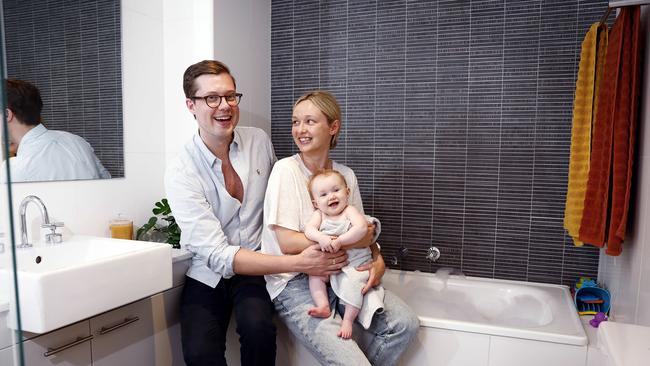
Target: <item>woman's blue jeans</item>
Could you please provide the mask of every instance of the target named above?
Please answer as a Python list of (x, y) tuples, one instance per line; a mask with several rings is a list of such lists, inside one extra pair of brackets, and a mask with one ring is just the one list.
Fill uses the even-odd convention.
[[(395, 365), (401, 355), (417, 332), (419, 327), (419, 321), (411, 309), (400, 299), (389, 291), (385, 291), (384, 311), (374, 315), (371, 325), (367, 331), (355, 321), (353, 332), (353, 339), (342, 339), (337, 336), (344, 308), (341, 303), (338, 307), (338, 314), (325, 319), (312, 317), (306, 312), (314, 305), (310, 294), (307, 275), (299, 274), (290, 281), (282, 292), (274, 300), (276, 312), (289, 329), (310, 351), (322, 365)], [(329, 289), (330, 308), (334, 309), (336, 301), (336, 295)]]

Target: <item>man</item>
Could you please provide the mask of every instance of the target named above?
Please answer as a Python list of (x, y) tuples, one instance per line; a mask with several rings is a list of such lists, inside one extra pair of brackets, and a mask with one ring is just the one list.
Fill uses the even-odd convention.
[(96, 156), (90, 144), (81, 137), (68, 132), (49, 130), (41, 123), (41, 114), (43, 103), (38, 88), (29, 82), (10, 78), (6, 81), (7, 89), (7, 103), (6, 116), (10, 143), (17, 147), (16, 156), (10, 159), (10, 170), (12, 182), (33, 181), (68, 180), (110, 178), (110, 174)]
[(316, 244), (295, 256), (276, 256), (259, 253), (262, 224), (262, 211), (267, 181), (272, 167), (276, 159), (268, 136), (260, 129), (249, 127), (237, 127), (239, 120), (239, 103), (243, 94), (237, 93), (235, 81), (227, 66), (220, 62), (205, 60), (190, 66), (184, 73), (183, 84), (187, 108), (198, 124), (198, 131), (168, 168), (165, 177), (166, 194), (177, 222), (181, 229), (181, 244), (193, 254), (192, 263), (188, 271), (181, 302), (181, 327), (184, 358), (188, 366), (203, 365), (225, 365), (225, 339), (231, 313), (234, 312), (241, 344), (241, 365), (274, 365), (276, 350), (275, 344), (276, 330), (272, 321), (273, 307), (265, 287), (264, 274), (291, 272), (302, 272), (322, 275), (335, 273), (347, 262), (345, 253), (322, 253)]

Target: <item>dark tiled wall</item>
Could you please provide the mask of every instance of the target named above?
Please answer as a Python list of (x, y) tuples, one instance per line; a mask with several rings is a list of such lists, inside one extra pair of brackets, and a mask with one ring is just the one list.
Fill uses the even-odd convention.
[[(563, 214), (566, 189), (573, 97), (581, 41), (591, 23), (599, 20), (606, 8), (606, 1), (521, 1), (323, 1), (273, 0), (272, 7), (272, 138), (279, 158), (297, 152), (290, 136), (291, 103), (305, 91), (320, 88), (334, 92), (344, 111), (342, 136), (332, 156), (353, 168), (358, 176), (366, 210), (382, 220), (381, 250), (390, 267), (434, 272), (440, 266), (458, 267), (467, 275), (556, 283), (572, 284), (579, 275), (596, 276), (599, 252), (593, 247), (575, 248), (563, 230)], [(432, 243), (442, 251), (442, 258), (432, 265), (424, 257)], [(395, 265), (390, 262), (402, 245), (409, 253)]]
[[(122, 106), (121, 60), (120, 0), (83, 1), (79, 0), (3, 0), (7, 76), (32, 82), (39, 87), (44, 101), (43, 122), (50, 129), (63, 130), (82, 136), (93, 146), (96, 154), (113, 178), (124, 177)], [(145, 104), (154, 102), (145, 99), (140, 101)]]

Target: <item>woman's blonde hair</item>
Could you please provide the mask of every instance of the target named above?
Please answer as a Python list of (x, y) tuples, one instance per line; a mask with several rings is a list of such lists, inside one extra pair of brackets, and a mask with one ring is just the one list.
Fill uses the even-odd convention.
[(330, 145), (331, 149), (336, 147), (342, 123), (341, 110), (339, 105), (334, 95), (327, 91), (323, 90), (316, 90), (305, 93), (297, 99), (293, 106), (294, 109), (300, 103), (307, 100), (311, 101), (326, 117), (329, 125), (330, 125), (335, 121), (339, 121), (339, 128), (335, 135), (331, 138)]

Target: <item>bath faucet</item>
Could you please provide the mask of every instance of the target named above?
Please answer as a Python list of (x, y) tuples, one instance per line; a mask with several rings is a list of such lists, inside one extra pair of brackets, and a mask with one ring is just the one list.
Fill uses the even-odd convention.
[(402, 246), (398, 251), (397, 255), (392, 256), (390, 260), (392, 265), (397, 265), (402, 260), (408, 256), (409, 251), (407, 247)]
[(55, 222), (51, 223), (49, 217), (47, 210), (42, 200), (36, 196), (31, 195), (24, 198), (21, 203), (19, 209), (21, 228), (21, 243), (17, 248), (29, 248), (33, 246), (28, 240), (27, 234), (26, 213), (27, 205), (31, 202), (37, 205), (40, 211), (42, 221), (41, 228), (45, 228), (50, 229), (50, 233), (46, 234), (45, 238), (46, 244), (54, 244), (62, 242), (62, 234), (56, 232), (56, 229), (65, 225), (61, 222)]
[(432, 246), (428, 249), (427, 253), (426, 258), (427, 259), (432, 262), (435, 262), (440, 258), (441, 254), (440, 250), (437, 248), (433, 246)]

